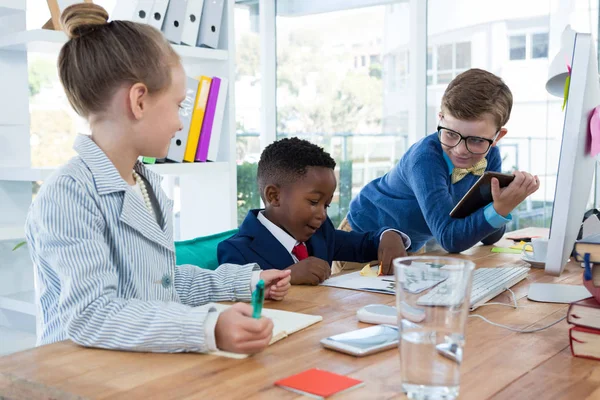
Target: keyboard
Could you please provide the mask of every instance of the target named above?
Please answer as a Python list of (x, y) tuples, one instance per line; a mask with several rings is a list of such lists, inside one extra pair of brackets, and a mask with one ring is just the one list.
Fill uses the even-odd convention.
[[(490, 300), (527, 277), (529, 271), (529, 267), (503, 267), (499, 268), (481, 268), (474, 271), (470, 305), (471, 311)], [(443, 282), (436, 286), (417, 300), (417, 305), (434, 306), (446, 306), (457, 305), (462, 302), (462, 298), (458, 298)]]

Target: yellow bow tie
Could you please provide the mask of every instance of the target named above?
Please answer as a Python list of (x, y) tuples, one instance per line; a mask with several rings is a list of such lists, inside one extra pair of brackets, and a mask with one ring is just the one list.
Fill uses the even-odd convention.
[(478, 162), (470, 168), (454, 168), (451, 177), (453, 185), (458, 182), (470, 173), (474, 175), (480, 176), (484, 173), (487, 166), (487, 160), (484, 158)]

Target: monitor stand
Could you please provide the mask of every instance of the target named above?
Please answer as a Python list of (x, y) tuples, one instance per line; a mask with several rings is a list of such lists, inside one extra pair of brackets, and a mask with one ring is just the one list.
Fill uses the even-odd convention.
[(533, 283), (529, 286), (528, 297), (529, 300), (540, 302), (555, 303), (570, 303), (584, 299), (592, 296), (588, 290), (582, 285), (551, 284), (547, 283)]

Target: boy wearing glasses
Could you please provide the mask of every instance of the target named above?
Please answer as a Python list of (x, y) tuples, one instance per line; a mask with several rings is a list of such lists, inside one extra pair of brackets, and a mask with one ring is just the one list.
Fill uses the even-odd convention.
[(514, 171), (515, 178), (509, 186), (501, 189), (497, 179), (492, 180), (493, 202), (463, 219), (450, 218), (449, 213), (485, 171), (501, 172), (501, 157), (496, 143), (508, 133), (504, 127), (509, 119), (512, 106), (512, 94), (504, 82), (492, 73), (478, 69), (471, 69), (457, 76), (448, 86), (443, 96), (437, 132), (429, 135), (412, 146), (390, 172), (366, 185), (351, 203), (347, 219), (340, 228), (362, 232), (370, 231), (386, 226), (400, 230), (411, 237), (412, 245), (409, 250), (414, 252), (422, 248), (429, 239), (434, 238), (448, 252), (462, 252), (480, 241), (486, 244), (493, 244), (502, 237), (507, 222), (511, 220), (510, 212), (531, 194), (539, 188), (539, 179), (526, 172)]

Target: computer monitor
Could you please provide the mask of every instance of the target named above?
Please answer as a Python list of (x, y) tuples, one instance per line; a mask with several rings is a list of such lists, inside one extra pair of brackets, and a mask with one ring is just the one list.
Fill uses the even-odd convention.
[[(570, 31), (574, 34), (570, 45), (572, 49), (569, 93), (564, 114), (564, 123), (551, 225), (545, 269), (546, 274), (560, 275), (569, 259), (581, 225), (591, 190), (596, 159), (590, 155), (589, 119), (594, 108), (600, 104), (600, 90), (597, 58), (593, 40), (590, 34), (583, 34)], [(580, 298), (589, 297), (589, 293), (582, 286), (531, 284), (528, 297), (533, 300), (557, 302), (571, 302)], [(549, 79), (547, 88), (551, 93), (556, 94), (559, 81)], [(566, 64), (569, 58), (560, 53), (552, 64), (563, 63), (566, 70)], [(549, 88), (550, 84), (554, 85), (554, 91)], [(563, 88), (565, 80), (564, 76), (562, 80)]]
[(570, 256), (582, 222), (591, 190), (596, 160), (590, 153), (589, 119), (594, 108), (600, 104), (600, 88), (598, 76), (598, 65), (594, 42), (590, 34), (575, 33), (568, 99), (564, 113), (564, 122), (551, 226), (545, 270), (549, 274), (558, 275), (562, 272)]

